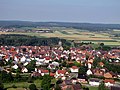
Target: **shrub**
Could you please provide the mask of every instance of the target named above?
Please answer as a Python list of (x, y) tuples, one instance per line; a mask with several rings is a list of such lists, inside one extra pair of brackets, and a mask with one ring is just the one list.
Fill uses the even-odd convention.
[(1, 82), (0, 85), (0, 90), (4, 90), (4, 86)]
[(36, 85), (35, 84), (31, 84), (30, 86), (29, 84), (29, 89), (32, 90), (37, 90)]
[(17, 86), (16, 85), (12, 85), (12, 88), (17, 88)]

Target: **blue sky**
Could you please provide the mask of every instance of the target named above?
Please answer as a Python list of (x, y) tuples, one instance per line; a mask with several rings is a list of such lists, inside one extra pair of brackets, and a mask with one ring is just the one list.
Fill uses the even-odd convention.
[(100, 23), (116, 23), (120, 24), (120, 0), (0, 0), (0, 20), (12, 20), (37, 21), (52, 21), (69, 22), (83, 22)]

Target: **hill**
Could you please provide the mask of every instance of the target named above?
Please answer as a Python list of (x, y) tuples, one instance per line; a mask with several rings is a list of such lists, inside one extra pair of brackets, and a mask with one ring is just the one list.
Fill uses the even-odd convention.
[(15, 27), (19, 28), (20, 27), (27, 27), (25, 26), (30, 27), (38, 27), (36, 26), (45, 27), (69, 27), (77, 29), (80, 29), (92, 31), (103, 31), (107, 30), (120, 29), (120, 24), (104, 24), (90, 23), (76, 23), (62, 22), (37, 22), (23, 21), (0, 21), (0, 26), (6, 28)]

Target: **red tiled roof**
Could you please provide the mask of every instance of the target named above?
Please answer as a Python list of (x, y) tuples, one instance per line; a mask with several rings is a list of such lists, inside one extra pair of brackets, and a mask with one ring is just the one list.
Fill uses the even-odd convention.
[(106, 79), (105, 78), (104, 83), (108, 83), (109, 82), (113, 84), (115, 83), (115, 81), (111, 79)]
[(47, 70), (41, 70), (42, 73), (49, 73), (49, 71)]
[(101, 66), (105, 64), (102, 62), (99, 63), (100, 67)]
[(52, 58), (48, 56), (44, 58), (47, 60), (50, 60)]
[(58, 74), (65, 74), (66, 72), (66, 70), (57, 70)]
[(76, 66), (72, 66), (72, 69), (78, 69), (78, 67)]
[(50, 72), (50, 76), (54, 77), (55, 75), (55, 74)]

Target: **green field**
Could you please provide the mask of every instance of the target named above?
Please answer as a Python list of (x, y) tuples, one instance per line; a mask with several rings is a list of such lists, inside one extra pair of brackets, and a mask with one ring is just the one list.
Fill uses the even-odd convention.
[[(9, 88), (6, 90), (24, 90), (24, 88), (29, 88), (29, 85), (33, 83), (23, 82), (19, 82), (11, 83), (13, 82), (9, 83), (4, 83), (4, 88)], [(40, 89), (42, 80), (38, 79), (33, 82), (36, 86), (38, 89), (39, 90)], [(53, 79), (52, 78), (51, 83), (55, 83), (56, 81), (57, 80)], [(13, 84), (14, 85), (18, 88), (16, 89), (17, 88), (12, 88)]]
[(98, 90), (98, 87), (91, 87), (93, 86), (89, 87), (89, 90)]
[[(6, 90), (15, 90), (17, 89), (13, 89), (12, 86), (15, 85), (18, 89), (21, 88), (28, 88), (30, 84), (31, 84), (33, 83), (23, 82), (19, 82), (15, 83), (4, 83), (4, 87), (9, 89)], [(35, 80), (34, 83), (37, 87), (38, 88), (40, 88), (41, 82), (41, 80), (37, 79), (39, 80)]]
[[(57, 37), (69, 40), (81, 41), (85, 42), (83, 41), (88, 41), (88, 42), (90, 41), (96, 44), (99, 43), (104, 43), (106, 45), (120, 45), (120, 37), (110, 37), (113, 35), (111, 34), (120, 33), (120, 30), (114, 30), (109, 33), (103, 32), (90, 32), (86, 30), (83, 31), (78, 29), (66, 28), (54, 28), (53, 27), (54, 31), (53, 33), (37, 33), (33, 32), (35, 33), (31, 32), (22, 33), (18, 32), (0, 32), (0, 34), (21, 34), (33, 36), (48, 38), (51, 37)], [(42, 30), (49, 30), (46, 28), (42, 28), (42, 29), (40, 28)], [(40, 29), (38, 28), (33, 28), (33, 30), (37, 29), (38, 30)]]
[[(27, 89), (28, 90), (30, 84), (33, 84), (31, 83), (23, 82), (20, 82), (16, 83), (4, 83), (4, 87), (9, 89), (6, 90), (25, 90), (26, 87)], [(39, 80), (35, 80), (34, 83), (38, 89), (40, 89), (41, 81), (42, 80), (37, 79)], [(89, 90), (98, 90), (98, 87), (95, 87), (91, 86), (90, 85)], [(14, 85), (18, 88), (12, 88), (12, 87)], [(55, 82), (55, 79), (53, 79), (52, 82)]]

